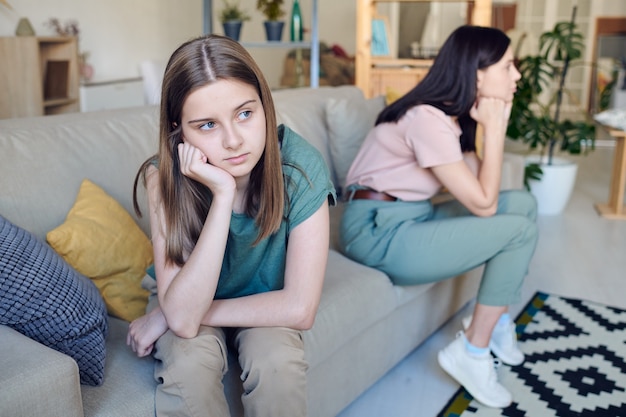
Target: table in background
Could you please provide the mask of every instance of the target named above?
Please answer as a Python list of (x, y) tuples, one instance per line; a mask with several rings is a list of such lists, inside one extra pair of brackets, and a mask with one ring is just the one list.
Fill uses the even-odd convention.
[(626, 208), (624, 205), (624, 199), (626, 184), (626, 131), (617, 129), (609, 128), (609, 133), (616, 141), (614, 153), (614, 158), (609, 195), (609, 200), (607, 204), (595, 204), (596, 209), (601, 216), (610, 219), (619, 219), (626, 220)]

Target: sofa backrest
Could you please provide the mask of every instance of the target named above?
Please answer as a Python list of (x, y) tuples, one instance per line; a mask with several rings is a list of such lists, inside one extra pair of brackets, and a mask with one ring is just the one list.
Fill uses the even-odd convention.
[[(81, 183), (86, 177), (102, 188), (134, 215), (132, 207), (132, 189), (134, 177), (141, 163), (157, 151), (158, 108), (154, 106), (82, 113), (0, 120), (0, 213), (14, 223), (29, 230), (44, 240), (47, 232), (61, 224), (75, 201)], [(149, 219), (145, 215), (139, 222), (144, 231), (148, 231)]]
[(337, 185), (338, 181), (331, 151), (331, 139), (328, 127), (326, 113), (326, 104), (330, 99), (337, 100), (364, 101), (364, 95), (360, 89), (351, 85), (345, 85), (336, 87), (302, 88), (278, 90), (273, 93), (278, 122), (284, 123), (314, 145), (321, 153), (329, 167), (333, 178), (333, 182)]
[[(132, 108), (29, 118), (0, 120), (0, 213), (14, 223), (29, 230), (44, 240), (48, 231), (60, 225), (73, 205), (82, 180), (87, 178), (101, 187), (121, 204), (134, 217), (145, 232), (149, 234), (148, 217), (136, 218), (132, 206), (132, 187), (138, 166), (157, 151), (158, 109), (155, 105)], [(332, 162), (326, 118), (326, 103), (330, 97), (354, 100), (363, 100), (362, 91), (353, 86), (342, 86), (280, 90), (273, 93), (279, 123), (284, 123), (310, 141), (322, 154), (336, 183), (337, 174)], [(142, 212), (147, 213), (144, 203)]]

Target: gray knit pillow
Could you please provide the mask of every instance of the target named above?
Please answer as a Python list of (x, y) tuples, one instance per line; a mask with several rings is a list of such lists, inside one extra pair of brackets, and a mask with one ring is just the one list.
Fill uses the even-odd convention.
[(102, 384), (104, 376), (105, 352), (105, 342), (108, 326), (106, 307), (95, 285), (87, 278), (77, 272), (47, 244), (38, 239), (29, 232), (16, 226), (0, 215), (0, 324), (6, 325), (31, 338), (49, 347), (72, 357), (78, 364), (81, 383), (96, 386)]

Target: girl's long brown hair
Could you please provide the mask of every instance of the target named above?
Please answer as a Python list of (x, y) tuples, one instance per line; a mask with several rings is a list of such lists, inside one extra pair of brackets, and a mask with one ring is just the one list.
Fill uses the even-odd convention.
[(255, 219), (259, 231), (255, 244), (277, 231), (283, 218), (285, 199), (284, 184), (275, 110), (270, 89), (258, 66), (246, 50), (237, 42), (219, 35), (208, 35), (191, 40), (181, 45), (172, 55), (166, 67), (163, 81), (160, 107), (159, 152), (143, 163), (138, 172), (134, 183), (133, 196), (135, 212), (141, 217), (141, 213), (137, 199), (137, 184), (141, 177), (145, 187), (147, 169), (152, 165), (157, 165), (161, 199), (165, 220), (166, 257), (168, 261), (181, 266), (197, 242), (211, 203), (212, 195), (207, 187), (183, 175), (180, 170), (177, 147), (182, 141), (181, 117), (183, 104), (191, 92), (198, 88), (219, 80), (237, 80), (252, 86), (258, 93), (266, 116), (266, 144), (262, 157), (252, 171), (246, 192), (245, 213)]

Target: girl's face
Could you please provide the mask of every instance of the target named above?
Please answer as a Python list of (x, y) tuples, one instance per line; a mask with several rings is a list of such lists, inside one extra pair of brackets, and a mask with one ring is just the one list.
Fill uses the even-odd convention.
[(508, 102), (512, 102), (516, 87), (516, 83), (521, 77), (521, 75), (515, 66), (513, 60), (514, 58), (512, 49), (510, 46), (500, 60), (500, 61), (484, 69), (477, 70), (477, 91), (478, 97), (483, 97), (498, 98)]
[(266, 120), (263, 106), (256, 90), (251, 86), (237, 80), (218, 80), (195, 90), (189, 95), (183, 105), (181, 118), (183, 141), (199, 149), (207, 158), (209, 163), (226, 171), (236, 179), (247, 181), (251, 171), (259, 161), (264, 151), (266, 139)]

